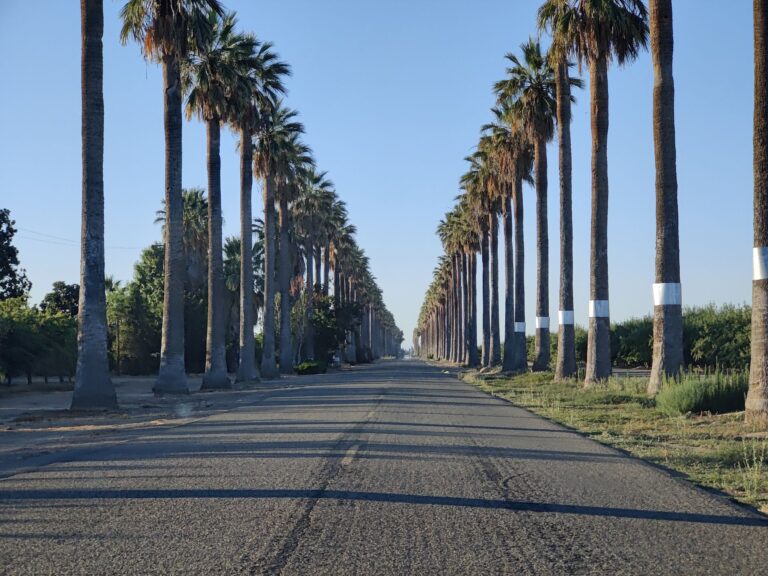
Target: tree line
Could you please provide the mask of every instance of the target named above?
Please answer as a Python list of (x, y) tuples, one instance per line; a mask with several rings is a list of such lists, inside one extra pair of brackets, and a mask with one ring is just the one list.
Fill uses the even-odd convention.
[[(588, 71), (592, 140), (589, 321), (584, 362), (585, 387), (610, 377), (613, 361), (608, 282), (608, 69), (611, 63), (628, 64), (650, 45), (654, 74), (653, 97), (653, 129), (656, 166), (656, 246), (651, 366), (648, 394), (657, 394), (664, 382), (678, 379), (691, 355), (685, 346), (680, 274), (673, 71), (674, 36), (671, 0), (649, 0), (648, 7), (640, 0), (546, 0), (538, 10), (537, 28), (552, 40), (546, 53), (536, 38), (522, 44), (519, 54), (509, 54), (506, 76), (493, 86), (497, 99), (491, 122), (482, 127), (480, 140), (460, 184), (462, 191), (455, 206), (440, 223), (437, 232), (445, 248), (422, 306), (414, 336), (414, 347), (420, 355), (473, 366), (500, 366), (507, 372), (528, 370), (524, 287), (523, 184), (533, 185), (536, 201), (536, 310), (532, 370), (549, 370), (555, 348), (554, 369), (556, 379), (575, 378), (577, 371), (573, 292), (573, 263), (571, 109), (583, 81), (572, 73), (575, 62)], [(768, 0), (754, 0), (755, 76), (754, 155), (754, 271), (751, 324), (750, 385), (746, 406), (746, 420), (768, 426), (768, 163)], [(560, 278), (557, 344), (550, 347), (547, 145), (556, 135), (558, 143), (560, 242)], [(505, 298), (504, 338), (502, 351), (499, 309), (499, 216), (503, 230)], [(482, 319), (477, 318), (477, 253), (481, 261)], [(482, 338), (478, 351), (478, 321)]]
[[(128, 291), (107, 291), (104, 249), (104, 201), (103, 0), (81, 0), (82, 73), (81, 77), (83, 173), (81, 263), (78, 309), (77, 354), (72, 409), (110, 408), (116, 406), (116, 396), (110, 375), (110, 337), (107, 300), (115, 313), (139, 297), (159, 321), (156, 394), (188, 393), (185, 320), (189, 315), (190, 298), (206, 312), (203, 389), (232, 387), (227, 364), (227, 317), (237, 308), (237, 381), (246, 382), (292, 373), (299, 360), (327, 360), (317, 342), (333, 342), (347, 362), (363, 361), (399, 353), (402, 335), (387, 307), (346, 210), (327, 175), (317, 168), (296, 111), (284, 105), (284, 80), (291, 71), (280, 59), (271, 44), (239, 30), (235, 13), (227, 12), (218, 0), (128, 0), (121, 9), (121, 42), (136, 41), (145, 59), (161, 64), (163, 75), (165, 151), (165, 194), (162, 214), (163, 242), (144, 251)], [(220, 137), (222, 128), (232, 129), (240, 136), (240, 236), (224, 244), (222, 233)], [(206, 123), (207, 194), (182, 190), (181, 181), (183, 115)], [(254, 177), (261, 181), (264, 195), (263, 240), (254, 250), (254, 222), (251, 197)], [(263, 351), (257, 366), (255, 327), (258, 304), (262, 304)], [(260, 273), (254, 268), (263, 249)], [(205, 290), (189, 290), (195, 282)], [(263, 283), (262, 293), (257, 292), (259, 277)]]

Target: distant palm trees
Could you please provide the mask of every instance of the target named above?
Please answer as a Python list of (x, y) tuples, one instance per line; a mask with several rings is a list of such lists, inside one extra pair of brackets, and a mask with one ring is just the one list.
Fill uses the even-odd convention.
[[(583, 84), (570, 74), (570, 57), (588, 65), (591, 82), (592, 139), (592, 217), (590, 263), (589, 333), (585, 385), (607, 378), (611, 372), (607, 245), (608, 183), (607, 156), (608, 101), (607, 69), (613, 58), (621, 65), (634, 59), (648, 42), (648, 15), (642, 0), (546, 0), (538, 12), (538, 27), (552, 34), (550, 53), (544, 55), (537, 41), (530, 40), (522, 46), (522, 59), (510, 54), (506, 78), (495, 85), (498, 108), (494, 110), (495, 122), (484, 127), (480, 145), (470, 160), (470, 170), (461, 178), (462, 195), (457, 206), (470, 205), (478, 220), (479, 247), (484, 263), (482, 308), (494, 310), (487, 279), (488, 246), (499, 204), (504, 218), (506, 285), (505, 347), (502, 368), (506, 371), (527, 370), (524, 301), (523, 182), (529, 180), (532, 166), (537, 198), (537, 289), (534, 370), (549, 370), (550, 364), (548, 285), (547, 188), (547, 145), (558, 127), (560, 183), (561, 247), (558, 355), (554, 374), (559, 380), (576, 376), (575, 336), (573, 302), (573, 242), (570, 121), (573, 88)], [(674, 126), (671, 75), (671, 8), (666, 1), (653, 1), (655, 60), (665, 83), (657, 96), (663, 120), (656, 120), (657, 156), (664, 165), (658, 176), (658, 223), (660, 238), (655, 291), (679, 295), (679, 260), (677, 242), (676, 183), (674, 179)], [(450, 258), (438, 267), (424, 302), (414, 339), (421, 354), (452, 361), (452, 332), (446, 330), (445, 302), (450, 301), (450, 291), (443, 287)], [(674, 303), (666, 300), (658, 310), (656, 348), (662, 351), (659, 365), (664, 376), (676, 373), (681, 364), (669, 351), (678, 349), (682, 330), (673, 318), (681, 317), (679, 296)], [(482, 366), (494, 365), (491, 320), (484, 312)], [(448, 255), (456, 249), (443, 241)]]

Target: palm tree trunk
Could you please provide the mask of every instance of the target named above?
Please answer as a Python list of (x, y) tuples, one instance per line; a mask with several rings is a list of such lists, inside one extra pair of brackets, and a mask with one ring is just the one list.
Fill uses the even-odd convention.
[(535, 342), (535, 353), (533, 365), (533, 371), (545, 371), (549, 369), (550, 355), (549, 304), (549, 281), (547, 195), (547, 160), (546, 143), (543, 138), (537, 138), (534, 145), (535, 182), (536, 190), (537, 276), (536, 311)]
[(647, 390), (649, 394), (657, 394), (665, 378), (678, 376), (683, 367), (683, 331), (680, 274), (674, 103), (672, 0), (650, 0), (650, 27), (654, 76), (654, 135), (656, 166), (656, 263), (654, 293), (653, 363)]
[(476, 253), (472, 251), (468, 254), (469, 297), (468, 295), (470, 320), (469, 325), (469, 363), (470, 367), (474, 367), (479, 364), (477, 340), (477, 266)]
[(493, 209), (490, 218), (490, 223), (489, 227), (490, 235), (491, 288), (490, 347), (490, 362), (491, 366), (498, 366), (501, 362), (500, 323), (499, 294), (499, 272), (498, 249), (498, 216), (495, 209)]
[(241, 189), (240, 194), (240, 229), (241, 241), (240, 264), (239, 345), (239, 360), (236, 381), (241, 382), (252, 382), (260, 380), (255, 360), (254, 315), (253, 295), (254, 291), (252, 220), (252, 185), (253, 175), (252, 170), (253, 144), (250, 132), (241, 127), (240, 142), (241, 155), (240, 168)]
[(117, 406), (116, 394), (109, 372), (106, 305), (104, 241), (104, 192), (103, 169), (104, 145), (103, 58), (102, 42), (104, 22), (102, 0), (81, 0), (82, 66), (81, 70), (82, 110), (82, 157), (83, 167), (80, 291), (78, 321), (78, 351), (74, 390), (70, 409), (111, 409)]
[(188, 390), (185, 370), (184, 347), (184, 284), (186, 268), (183, 239), (183, 206), (181, 181), (182, 173), (182, 92), (179, 62), (173, 53), (163, 55), (165, 154), (165, 194), (166, 214), (164, 248), (164, 292), (162, 334), (159, 373), (153, 389), (157, 394), (188, 394)]
[(455, 330), (458, 343), (456, 357), (456, 362), (462, 365), (465, 361), (465, 350), (466, 350), (464, 338), (465, 334), (464, 325), (464, 311), (465, 313), (463, 291), (465, 286), (462, 262), (463, 258), (461, 252), (457, 252), (454, 256), (456, 275), (456, 309), (457, 313)]
[(288, 202), (283, 193), (279, 201), (279, 256), (278, 273), (280, 296), (280, 356), (279, 369), (281, 374), (293, 374), (293, 353), (291, 327), (291, 310), (292, 306), (290, 290), (291, 266), (291, 249), (289, 229), (289, 216)]
[(220, 129), (219, 119), (209, 119), (207, 124), (208, 206), (208, 295), (206, 351), (206, 364), (201, 389), (211, 389), (232, 388), (227, 374), (223, 305), (225, 287), (223, 271), (221, 192)]
[(557, 67), (556, 74), (557, 118), (558, 131), (560, 190), (560, 279), (558, 351), (555, 372), (555, 380), (561, 380), (575, 376), (577, 369), (575, 351), (575, 334), (573, 300), (573, 234), (572, 211), (572, 159), (570, 126), (571, 120), (571, 95), (567, 62), (560, 62)]
[(490, 328), (490, 291), (489, 280), (490, 276), (489, 263), (489, 231), (486, 224), (482, 229), (481, 234), (482, 281), (482, 297), (483, 307), (482, 330), (482, 367), (489, 367), (491, 359), (490, 352), (491, 341)]
[(314, 279), (315, 267), (314, 250), (312, 238), (310, 235), (305, 243), (306, 261), (306, 281), (305, 292), (306, 298), (305, 315), (305, 337), (304, 354), (307, 359), (314, 360), (315, 356), (314, 345), (313, 313), (314, 303)]
[(586, 367), (585, 386), (609, 377), (611, 373), (611, 365), (607, 238), (608, 208), (608, 177), (607, 144), (609, 117), (609, 107), (607, 64), (606, 57), (590, 59), (591, 122), (592, 136), (592, 208), (590, 262), (590, 296), (588, 345)]
[(339, 270), (338, 260), (336, 260), (336, 263), (333, 268), (333, 306), (337, 313), (341, 305), (341, 294), (339, 290), (339, 286), (341, 281)]
[[(321, 281), (321, 277), (322, 269), (321, 271), (322, 259), (322, 251), (319, 243), (315, 246), (313, 246), (314, 254), (314, 260), (315, 270), (314, 279), (315, 285), (319, 286)], [(314, 284), (311, 288), (314, 294), (315, 287)]]
[(515, 320), (514, 327), (514, 360), (515, 369), (519, 371), (526, 371), (528, 367), (525, 314), (525, 297), (524, 274), (525, 259), (524, 240), (524, 206), (522, 178), (516, 175), (512, 198), (514, 217), (515, 266), (514, 277), (514, 316)]
[(322, 286), (323, 295), (327, 297), (329, 293), (330, 262), (330, 243), (327, 243), (324, 248), (323, 253), (323, 288)]
[(768, 0), (754, 0), (755, 70), (754, 131), (754, 254), (750, 383), (746, 403), (746, 420), (763, 428), (768, 427)]
[(504, 372), (515, 370), (514, 359), (514, 262), (511, 194), (507, 194), (503, 199), (502, 210), (503, 215), (504, 237), (505, 277), (505, 327), (504, 350), (502, 368)]
[(469, 303), (469, 285), (468, 256), (466, 251), (462, 251), (460, 255), (461, 260), (462, 292), (462, 307), (463, 311), (462, 322), (463, 337), (462, 360), (462, 364), (469, 365), (470, 361), (470, 352), (471, 338), (469, 333), (471, 322), (471, 313)]
[(263, 352), (261, 366), (261, 373), (263, 378), (272, 379), (279, 377), (275, 360), (275, 261), (276, 241), (274, 180), (270, 174), (265, 180), (264, 187), (264, 303), (263, 336)]

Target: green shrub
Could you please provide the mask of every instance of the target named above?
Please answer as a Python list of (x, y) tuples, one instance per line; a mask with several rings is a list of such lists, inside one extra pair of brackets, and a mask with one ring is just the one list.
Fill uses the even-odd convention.
[(656, 407), (663, 413), (670, 416), (707, 412), (722, 413), (739, 411), (744, 409), (748, 383), (748, 372), (741, 372), (726, 374), (718, 372), (702, 376), (686, 375), (681, 382), (668, 381), (656, 398)]
[(653, 321), (650, 315), (646, 317), (630, 319), (611, 327), (611, 352), (613, 365), (620, 367), (649, 367), (652, 361)]
[(322, 374), (326, 373), (327, 369), (327, 365), (323, 362), (317, 361), (306, 361), (297, 366), (296, 370), (297, 374), (302, 375)]
[(716, 367), (729, 370), (741, 370), (750, 364), (751, 307), (747, 306), (724, 305), (720, 307), (711, 304), (707, 306), (684, 309), (684, 356), (686, 365), (705, 367)]

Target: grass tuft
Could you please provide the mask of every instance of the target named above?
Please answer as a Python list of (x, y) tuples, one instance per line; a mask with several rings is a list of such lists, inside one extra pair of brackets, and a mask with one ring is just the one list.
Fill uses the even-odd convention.
[(702, 376), (692, 375), (685, 375), (681, 382), (668, 381), (656, 398), (656, 405), (659, 411), (668, 416), (676, 416), (690, 414), (699, 414), (707, 412), (717, 414), (740, 411), (744, 409), (746, 395), (748, 387), (748, 375), (744, 372), (730, 374), (716, 373)]

